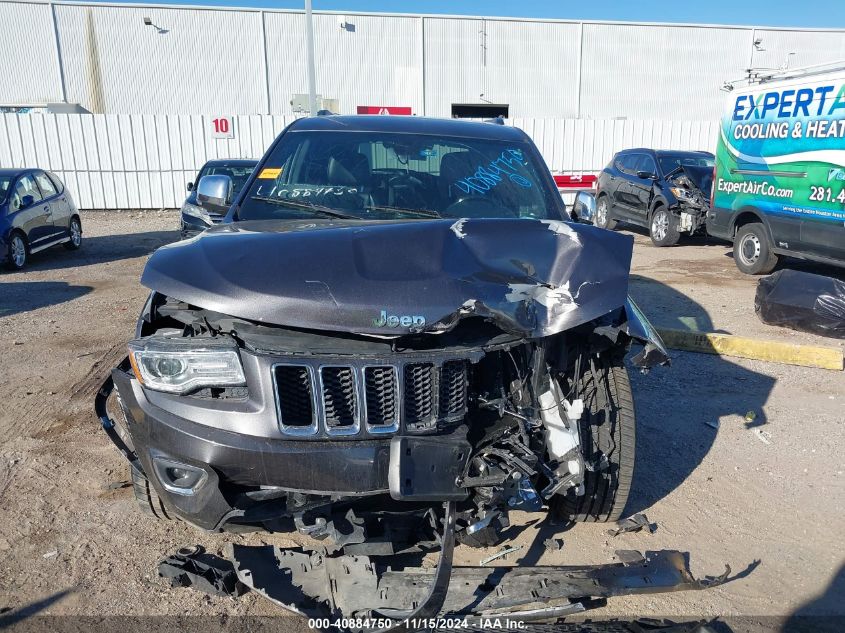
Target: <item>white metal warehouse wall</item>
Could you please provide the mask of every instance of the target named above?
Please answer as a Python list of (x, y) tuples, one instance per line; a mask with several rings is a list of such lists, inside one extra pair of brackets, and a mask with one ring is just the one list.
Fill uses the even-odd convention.
[[(124, 115), (4, 114), (0, 116), (0, 167), (37, 166), (54, 172), (65, 182), (81, 209), (142, 209), (179, 207), (186, 196), (185, 183), (193, 180), (204, 161), (215, 158), (260, 158), (276, 136), (295, 117), (259, 115), (234, 117), (235, 134), (233, 139), (212, 139), (209, 117), (197, 115)], [(638, 146), (714, 150), (718, 131), (717, 121), (514, 119), (508, 122), (525, 130), (537, 144), (551, 170), (569, 173), (588, 173), (600, 171), (615, 152), (621, 149)]]
[[(780, 67), (789, 58), (792, 67), (845, 59), (845, 30), (816, 30), (435, 16), (319, 12), (314, 15), (317, 50), (317, 91), (327, 98), (338, 98), (341, 113), (354, 113), (357, 105), (410, 105), (416, 114), (450, 116), (452, 103), (507, 103), (512, 117), (710, 119), (719, 114), (723, 81), (740, 78), (748, 67)], [(62, 102), (78, 103), (95, 113), (193, 114), (291, 114), (291, 95), (306, 92), (304, 14), (296, 11), (70, 3), (65, 1), (13, 0), (0, 3), (0, 104)], [(147, 16), (161, 31), (142, 23)]]

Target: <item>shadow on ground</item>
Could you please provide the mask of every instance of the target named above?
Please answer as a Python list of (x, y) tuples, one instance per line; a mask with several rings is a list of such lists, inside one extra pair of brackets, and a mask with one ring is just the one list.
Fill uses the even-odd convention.
[(8, 283), (0, 282), (0, 318), (70, 301), (91, 292), (92, 287), (72, 285), (65, 282), (43, 281)]
[(59, 247), (54, 247), (30, 256), (25, 269), (17, 273), (8, 273), (12, 275), (24, 275), (29, 271), (42, 271), (67, 269), (146, 256), (161, 246), (179, 240), (179, 231), (157, 231), (90, 237), (84, 236), (81, 248), (75, 252)]

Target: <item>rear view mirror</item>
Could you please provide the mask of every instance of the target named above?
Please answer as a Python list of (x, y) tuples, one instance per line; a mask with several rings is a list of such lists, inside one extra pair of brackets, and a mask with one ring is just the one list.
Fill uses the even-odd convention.
[(21, 199), (20, 208), (23, 209), (33, 206), (35, 202), (33, 195), (24, 195)]
[(571, 214), (574, 221), (586, 223), (592, 223), (595, 213), (595, 196), (589, 192), (582, 191), (577, 193), (573, 204)]
[(199, 205), (213, 211), (220, 213), (226, 213), (231, 202), (233, 185), (230, 177), (225, 175), (209, 175), (201, 178), (197, 186), (197, 200)]
[(192, 191), (194, 186), (194, 183), (192, 182), (188, 182), (186, 188), (188, 192)]
[(638, 171), (637, 176), (642, 179), (646, 179), (655, 180), (657, 176), (653, 173), (649, 171)]

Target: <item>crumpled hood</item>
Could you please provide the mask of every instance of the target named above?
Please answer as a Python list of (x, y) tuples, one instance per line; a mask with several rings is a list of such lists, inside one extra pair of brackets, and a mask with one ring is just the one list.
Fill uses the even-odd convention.
[(151, 289), (202, 308), (264, 323), (311, 329), (388, 336), (449, 330), (463, 317), (475, 315), (491, 318), (502, 329), (529, 337), (543, 337), (594, 319), (626, 304), (633, 238), (590, 226), (551, 221), (520, 219), (468, 219), (452, 220), (373, 222), (327, 220), (243, 222), (215, 227), (197, 237), (160, 248), (150, 258), (140, 281)]
[(681, 167), (682, 171), (678, 173), (687, 176), (691, 183), (700, 190), (705, 197), (709, 197), (712, 189), (713, 173), (713, 167), (708, 167), (690, 166), (686, 165)]

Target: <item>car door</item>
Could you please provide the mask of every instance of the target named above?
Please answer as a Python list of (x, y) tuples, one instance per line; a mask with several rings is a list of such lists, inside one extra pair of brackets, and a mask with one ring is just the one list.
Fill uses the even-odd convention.
[(13, 226), (23, 231), (31, 248), (36, 248), (50, 238), (53, 233), (50, 205), (44, 203), (38, 186), (32, 173), (27, 172), (17, 178), (12, 191), (9, 205)]
[(50, 206), (50, 212), (52, 227), (51, 236), (56, 239), (67, 234), (69, 226), (70, 216), (66, 199), (63, 202), (55, 185), (45, 172), (36, 170), (33, 174), (42, 196), (42, 203)]
[(648, 212), (653, 196), (654, 182), (653, 178), (642, 178), (638, 174), (646, 172), (655, 176), (658, 175), (656, 162), (652, 156), (648, 154), (638, 154), (636, 163), (635, 163), (630, 183), (631, 197), (631, 207), (632, 215), (640, 224), (647, 225), (648, 216)]
[(616, 184), (616, 194), (614, 202), (615, 211), (621, 216), (629, 219), (634, 217), (633, 203), (634, 197), (632, 186), (632, 178), (636, 178), (635, 169), (639, 154), (624, 154), (619, 156), (617, 166), (619, 173), (619, 177)]

